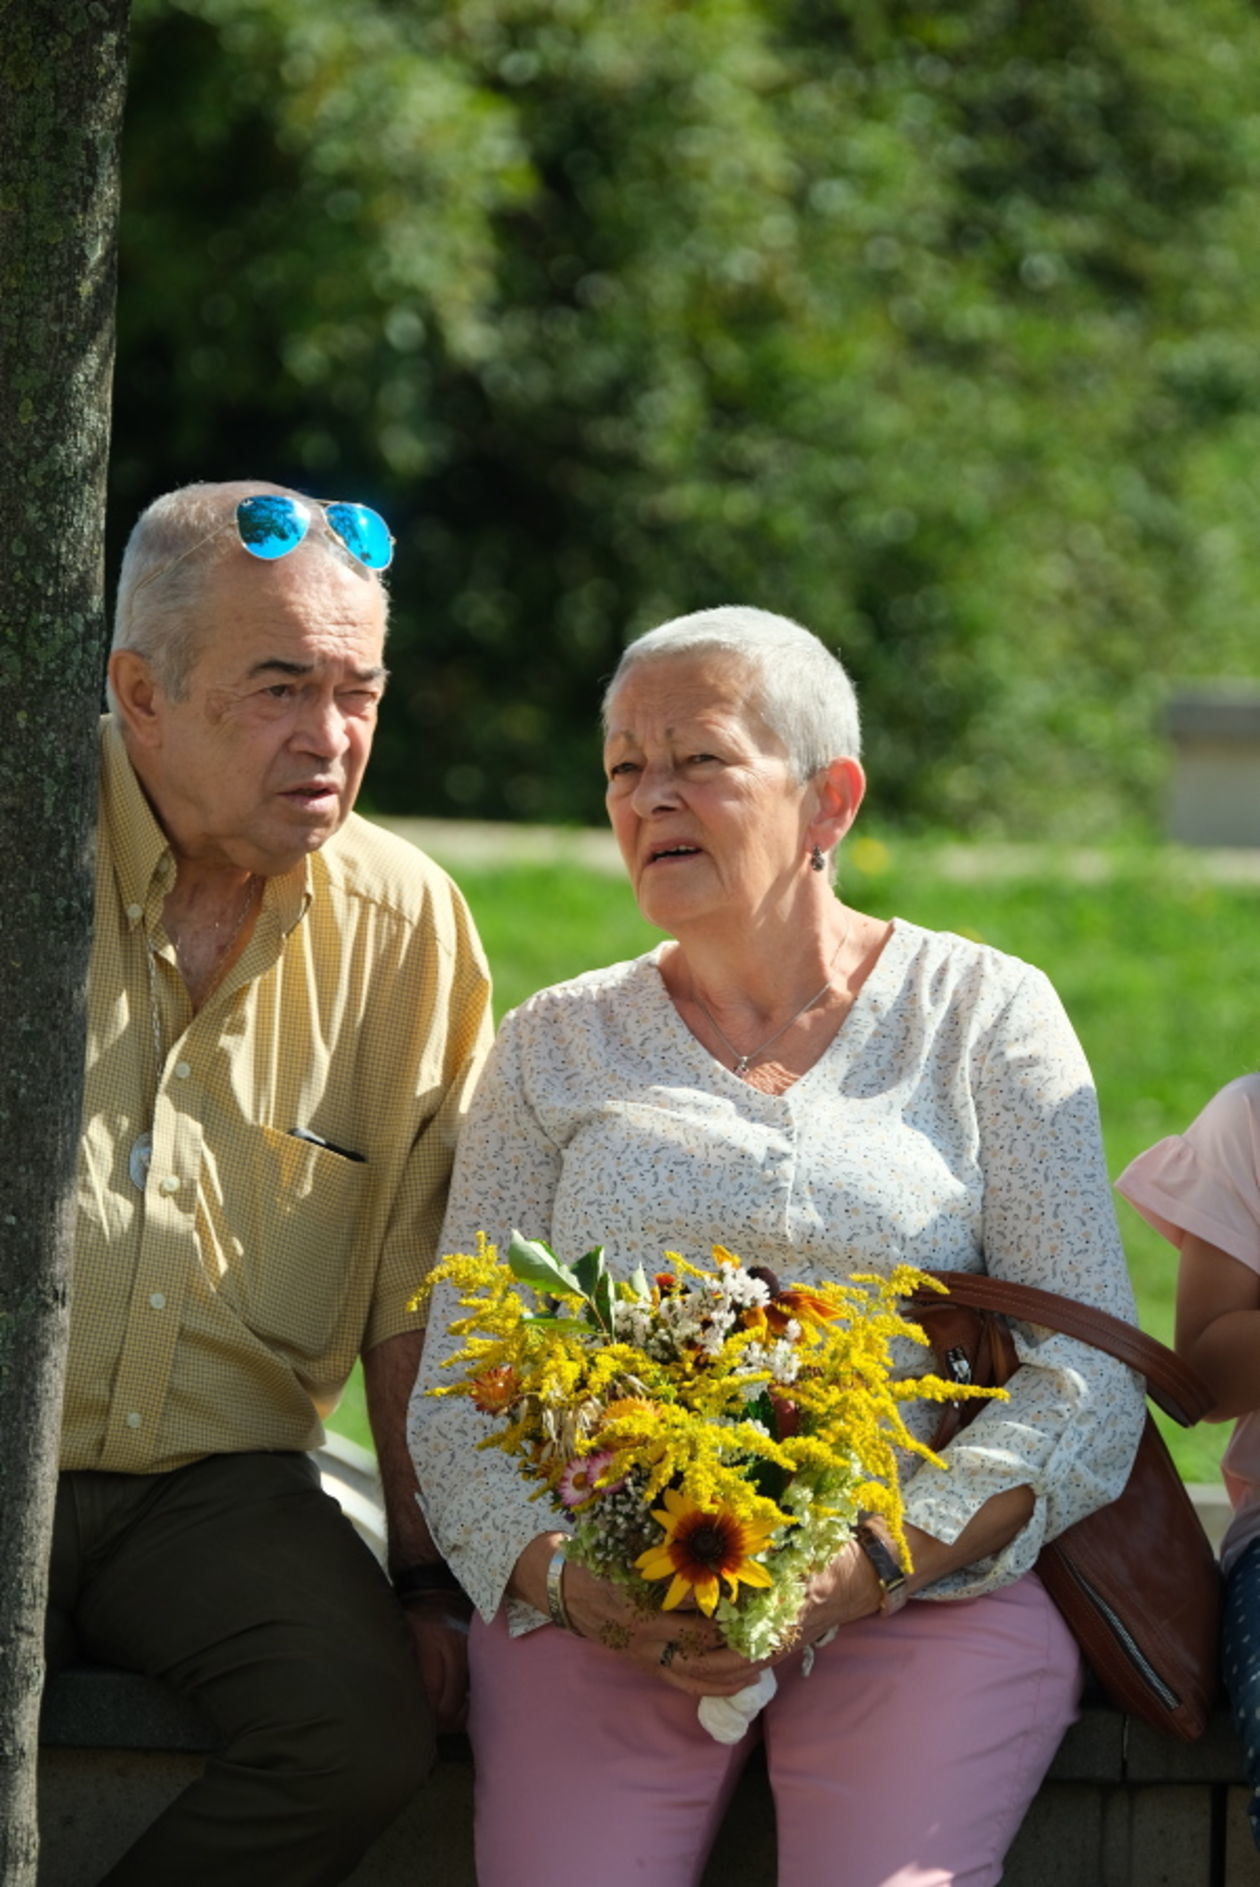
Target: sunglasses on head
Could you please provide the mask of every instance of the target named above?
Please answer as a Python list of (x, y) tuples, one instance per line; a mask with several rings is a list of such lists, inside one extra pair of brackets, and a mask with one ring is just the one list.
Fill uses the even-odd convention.
[(285, 495), (260, 494), (243, 499), (236, 505), (234, 521), (240, 543), (252, 556), (272, 562), (294, 551), (308, 536), (315, 510), (321, 511), (331, 532), (357, 561), (375, 572), (390, 567), (395, 543), (382, 516), (368, 506), (353, 502), (305, 500)]
[(361, 565), (375, 572), (386, 570), (393, 560), (394, 541), (384, 520), (373, 508), (353, 502), (309, 500), (281, 494), (257, 494), (239, 501), (231, 518), (164, 564), (144, 574), (136, 584), (133, 594), (160, 578), (223, 531), (234, 525), (240, 545), (254, 557), (268, 562), (279, 560), (300, 546), (309, 533), (316, 512), (322, 512), (330, 532)]

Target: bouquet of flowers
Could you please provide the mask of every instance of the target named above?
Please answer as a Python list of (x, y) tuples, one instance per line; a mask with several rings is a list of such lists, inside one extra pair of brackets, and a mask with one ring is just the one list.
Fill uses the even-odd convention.
[(663, 1271), (615, 1282), (598, 1247), (569, 1267), (544, 1244), (514, 1232), (506, 1262), (482, 1236), (476, 1253), (447, 1256), (419, 1293), (449, 1283), (465, 1313), (449, 1324), (461, 1347), (447, 1360), (461, 1378), (429, 1393), (467, 1397), (493, 1424), (478, 1445), (505, 1450), (543, 1499), (572, 1526), (568, 1558), (621, 1587), (643, 1610), (671, 1610), (688, 1602), (716, 1621), (727, 1644), (755, 1662), (792, 1645), (809, 1581), (843, 1549), (864, 1512), (883, 1515), (906, 1560), (897, 1450), (947, 1466), (906, 1428), (900, 1406), (913, 1397), (939, 1401), (991, 1394), (931, 1375), (895, 1377), (890, 1346), (899, 1337), (927, 1347), (923, 1332), (900, 1313), (899, 1300), (933, 1280), (911, 1266), (898, 1266), (889, 1277), (854, 1275), (848, 1283), (788, 1284), (715, 1244), (707, 1270), (667, 1252)]

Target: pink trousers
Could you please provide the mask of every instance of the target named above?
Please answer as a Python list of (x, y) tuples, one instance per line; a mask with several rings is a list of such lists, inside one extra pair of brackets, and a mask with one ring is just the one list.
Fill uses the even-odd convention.
[[(877, 1617), (844, 1627), (804, 1677), (799, 1657), (778, 1666), (779, 1693), (759, 1720), (777, 1810), (780, 1887), (987, 1887), (1001, 1879), (1002, 1859), (1078, 1705), (1083, 1670), (1074, 1640), (1033, 1575), (973, 1602), (913, 1602), (892, 1620)], [(694, 1887), (757, 1729), (732, 1749), (712, 1741), (696, 1720), (695, 1702), (613, 1653), (548, 1626), (512, 1640), (501, 1622), (473, 1622), (471, 1734), (477, 1770), (476, 1843), (480, 1887)]]

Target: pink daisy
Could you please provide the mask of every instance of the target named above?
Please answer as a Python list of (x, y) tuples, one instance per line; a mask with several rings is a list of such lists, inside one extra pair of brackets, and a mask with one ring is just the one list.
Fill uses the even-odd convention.
[(558, 1497), (565, 1508), (575, 1510), (587, 1505), (596, 1495), (615, 1491), (624, 1485), (624, 1478), (606, 1487), (596, 1489), (595, 1484), (615, 1458), (610, 1451), (602, 1451), (572, 1459), (565, 1469), (557, 1488)]

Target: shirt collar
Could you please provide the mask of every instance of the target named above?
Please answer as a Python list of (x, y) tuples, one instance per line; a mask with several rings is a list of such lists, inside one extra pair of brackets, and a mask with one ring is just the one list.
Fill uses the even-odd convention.
[(174, 885), (175, 862), (166, 837), (151, 808), (128, 757), (122, 736), (112, 716), (105, 716), (102, 723), (102, 746), (101, 817), (108, 833), (118, 891), (125, 919), (132, 929), (144, 920), (151, 899), (163, 900)]
[[(129, 758), (122, 736), (111, 715), (102, 719), (101, 818), (108, 831), (117, 887), (124, 917), (131, 930), (144, 921), (151, 929), (159, 908), (175, 884), (176, 864), (169, 842), (150, 805)], [(262, 909), (273, 916), (280, 938), (286, 937), (300, 922), (311, 902), (311, 857), (304, 858), (289, 871), (266, 880)]]

